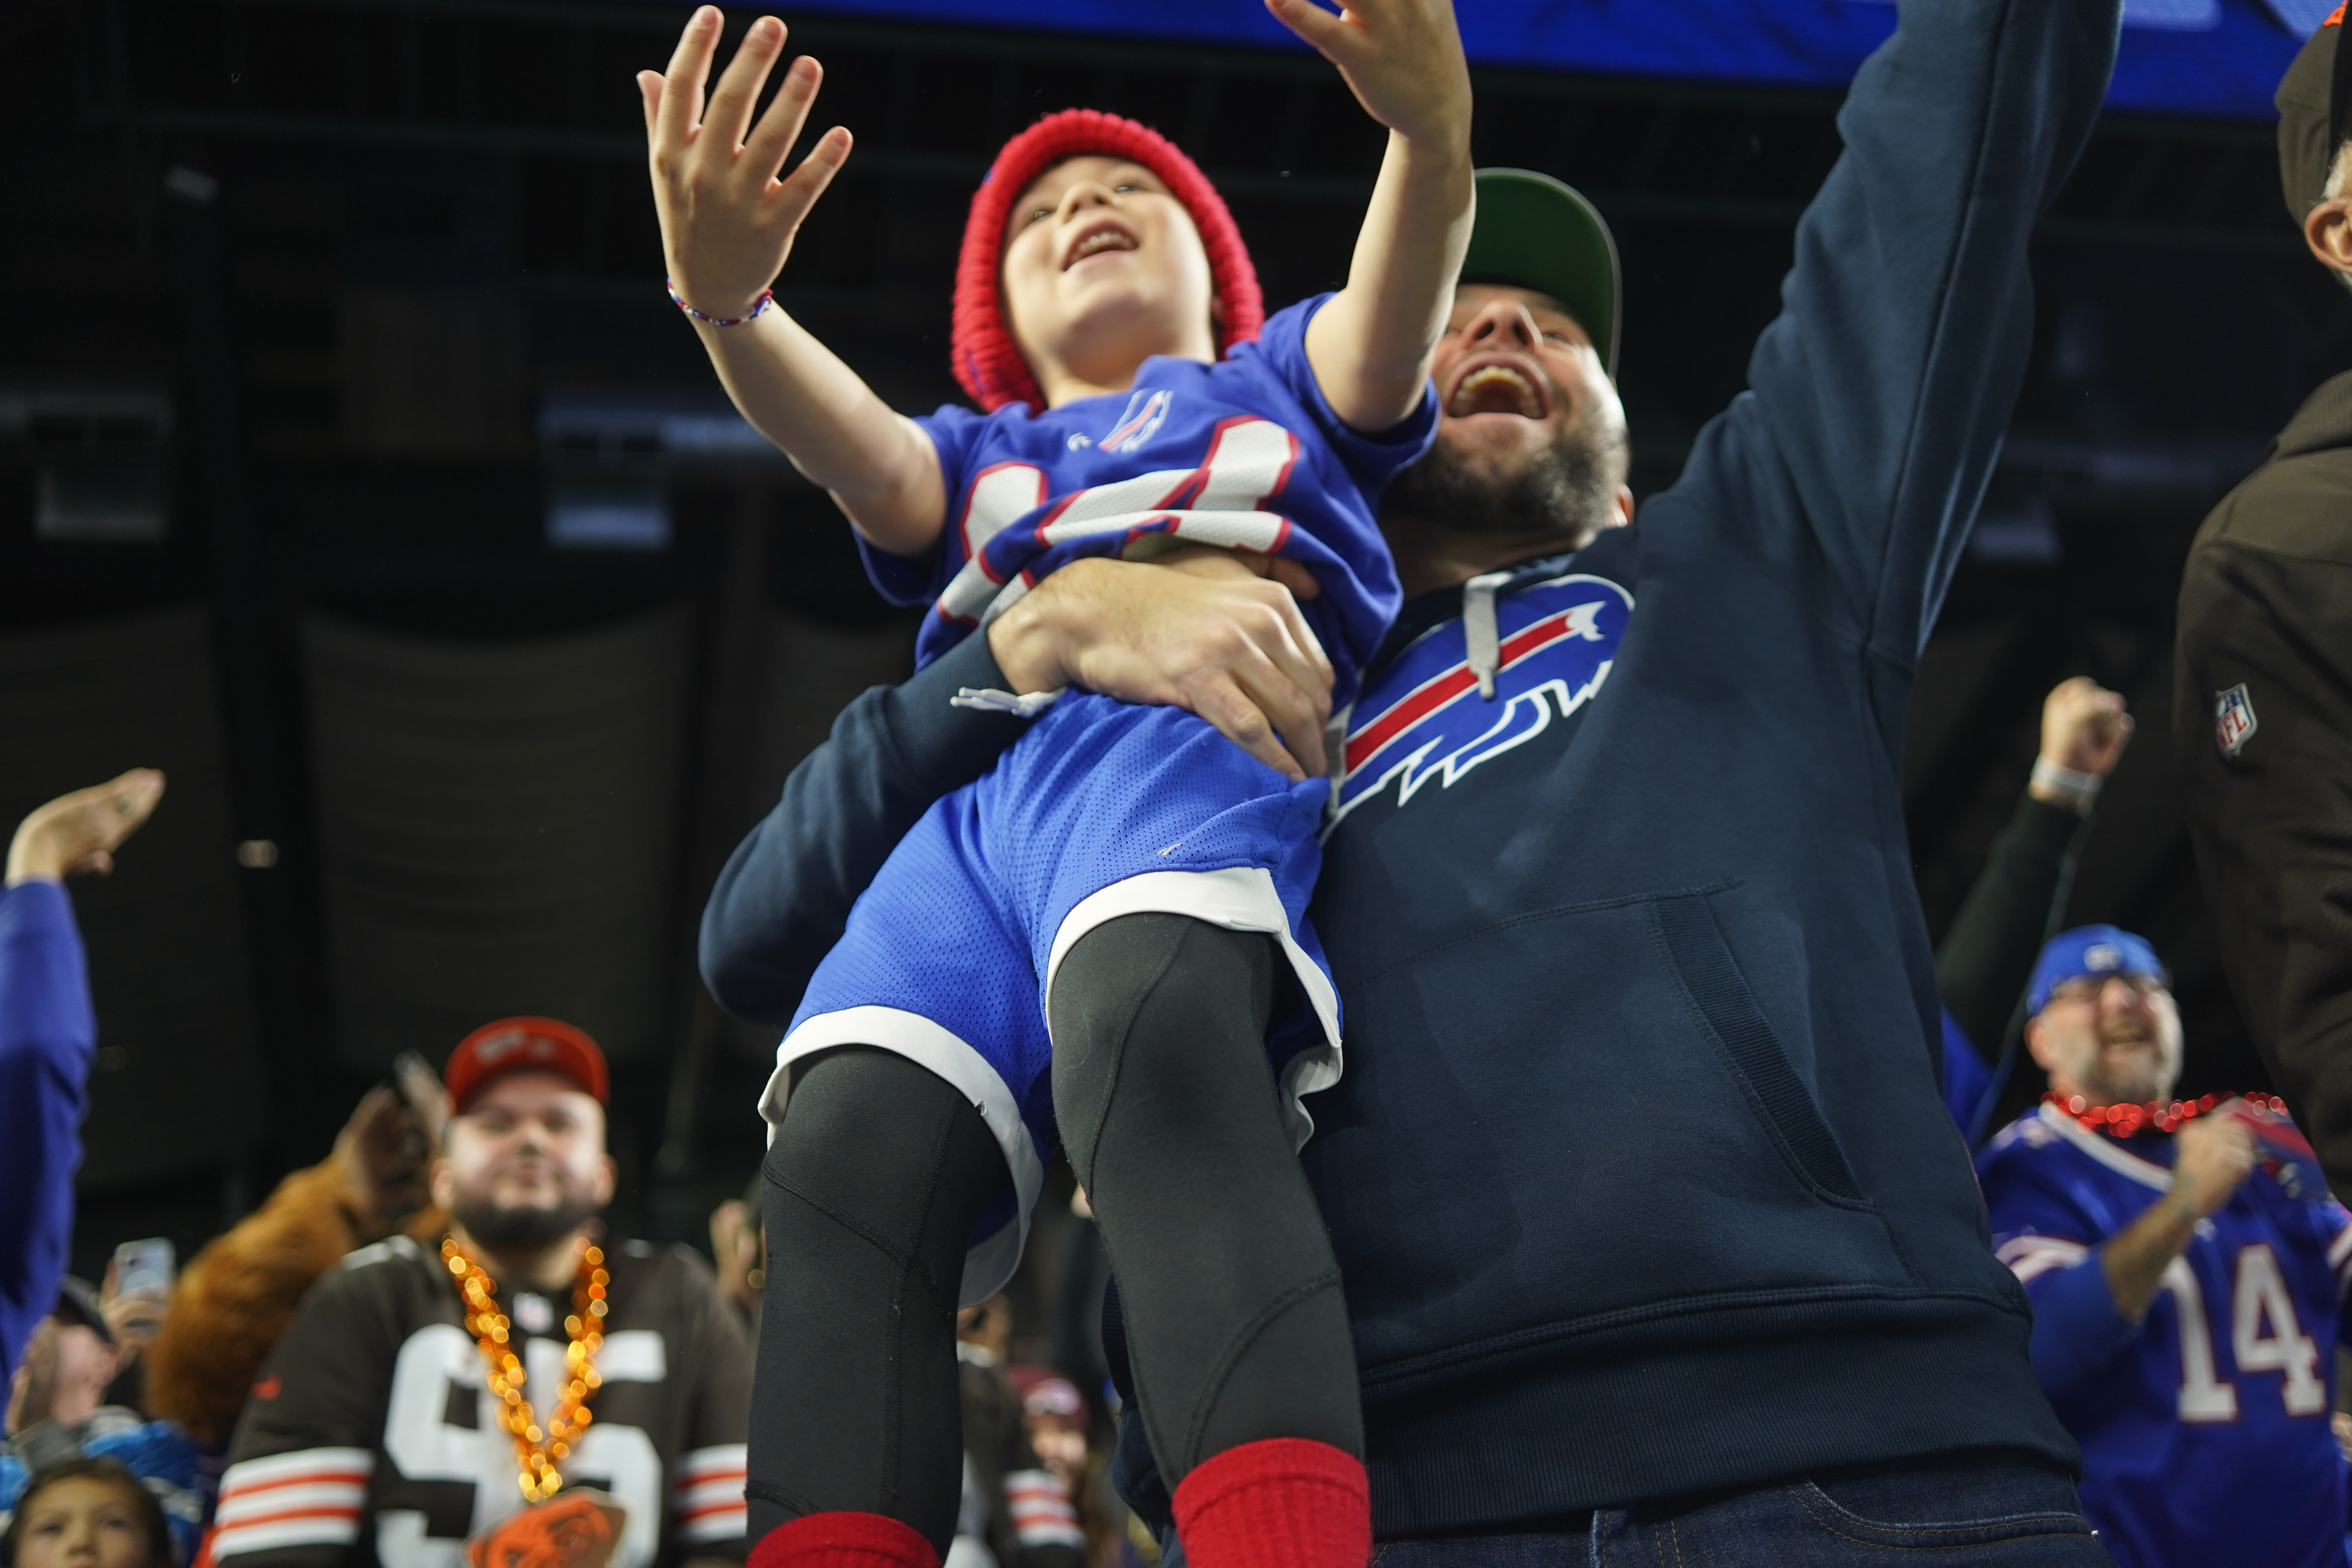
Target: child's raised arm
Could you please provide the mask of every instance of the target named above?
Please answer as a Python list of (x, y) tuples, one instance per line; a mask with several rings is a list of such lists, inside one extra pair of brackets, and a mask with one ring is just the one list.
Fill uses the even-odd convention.
[(793, 61), (766, 113), (751, 121), (758, 96), (785, 42), (785, 27), (772, 16), (755, 21), (704, 106), (702, 94), (721, 31), (720, 12), (705, 5), (689, 18), (667, 73), (640, 72), (654, 188), (672, 289), (696, 316), (696, 328), (737, 408), (810, 479), (828, 490), (859, 532), (883, 550), (910, 555), (929, 547), (942, 531), (947, 503), (938, 454), (914, 422), (890, 410), (856, 374), (774, 304), (752, 313), (788, 255), (799, 226), (848, 155), (852, 138), (839, 126), (826, 132), (788, 180), (776, 178), (816, 95), (823, 72), (812, 58)]
[(1326, 399), (1346, 425), (1369, 434), (1388, 430), (1409, 416), (1419, 402), (1469, 238), (1474, 208), (1470, 143), (1471, 90), (1451, 0), (1349, 0), (1337, 16), (1310, 0), (1265, 0), (1275, 16), (1339, 68), (1361, 105), (1391, 133), (1354, 253), (1347, 284), (1311, 321), (1305, 339), (1308, 359)]

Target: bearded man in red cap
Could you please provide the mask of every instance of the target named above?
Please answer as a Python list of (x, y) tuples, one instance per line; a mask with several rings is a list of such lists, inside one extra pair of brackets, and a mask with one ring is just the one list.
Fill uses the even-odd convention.
[[(767, 1094), (770, 1274), (748, 1489), (762, 1568), (865, 1561), (931, 1568), (952, 1539), (959, 1495), (952, 1315), (996, 1292), (1015, 1266), (1052, 1150), (1066, 1142), (1129, 1292), (1127, 1327), (1152, 1447), (1194, 1564), (1360, 1568), (1371, 1546), (1362, 1423), (1338, 1266), (1295, 1152), (1313, 1130), (1301, 1099), (1339, 1079), (1338, 997), (1306, 915), (1328, 787), (1273, 744), (1244, 752), (1193, 714), (1078, 692), (1038, 700), (967, 690), (964, 702), (1043, 715), (992, 775), (940, 803), (891, 858), (799, 1005)], [(794, 60), (764, 116), (751, 117), (785, 30), (761, 18), (703, 104), (721, 18), (698, 10), (666, 72), (640, 76), (671, 287), (740, 409), (842, 506), (885, 595), (935, 606), (918, 637), (919, 662), (936, 660), (1067, 562), (1211, 547), (1202, 571), (1247, 574), (1234, 553), (1282, 561), (1306, 601), (1297, 660), (1328, 664), (1343, 703), (1395, 614), (1401, 589), (1372, 511), (1381, 489), (1427, 447), (1437, 416), (1428, 378), (1472, 219), (1468, 77), (1449, 0), (1357, 0), (1343, 18), (1305, 0), (1270, 0), (1276, 16), (1333, 62), (1390, 140), (1345, 289), (1264, 318), (1255, 277), (1229, 213), (1196, 165), (1146, 126), (1087, 110), (1052, 114), (1003, 147), (971, 205), (955, 292), (954, 374), (980, 408), (901, 417), (774, 304), (770, 290), (801, 222), (850, 150), (835, 128), (780, 183), (821, 73)]]
[[(451, 1220), (437, 1249), (399, 1236), (350, 1254), (313, 1287), (267, 1363), (235, 1432), (208, 1552), (214, 1563), (241, 1568), (322, 1568), (370, 1552), (383, 1568), (457, 1568), (470, 1537), (520, 1528), (526, 1535), (584, 1539), (615, 1568), (706, 1559), (740, 1563), (744, 1550), (742, 1479), (751, 1349), (705, 1265), (685, 1248), (601, 1243), (596, 1217), (614, 1194), (614, 1165), (605, 1148), (606, 1060), (592, 1037), (559, 1019), (515, 1016), (483, 1026), (457, 1046), (444, 1070), (453, 1113), (430, 1176), (432, 1196)], [(533, 1526), (561, 1518), (570, 1531)]]

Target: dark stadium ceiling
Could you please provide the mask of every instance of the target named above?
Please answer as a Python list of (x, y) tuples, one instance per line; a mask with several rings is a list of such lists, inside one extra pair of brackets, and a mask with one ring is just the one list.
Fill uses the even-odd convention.
[[(644, 153), (630, 73), (666, 59), (683, 7), (517, 0), (200, 0), (171, 5), (101, 0), (99, 24), (75, 51), (77, 110), (85, 122), (152, 132), (637, 162)], [(853, 170), (868, 178), (971, 183), (999, 140), (1038, 113), (1079, 101), (1150, 120), (1197, 153), (1231, 195), (1352, 205), (1367, 188), (1381, 143), (1328, 65), (1298, 53), (1131, 38), (903, 25), (816, 14), (793, 17), (794, 46), (826, 61), (828, 103), (864, 108)], [(1496, 68), (1479, 72), (1479, 161), (1548, 169), (1620, 213), (1789, 223), (1834, 156), (1836, 93)], [(2164, 242), (2287, 245), (2290, 237), (2265, 220), (2272, 140), (2263, 122), (2110, 115), (2098, 154), (2117, 178), (2063, 215), (2062, 225), (2130, 223)], [(1683, 9), (1641, 5), (1683, 32), (1703, 32)], [(1877, 21), (1891, 6), (1841, 0), (1832, 7)], [(2252, 0), (2230, 0), (2231, 25), (2253, 26)], [(1717, 0), (1726, 9), (1759, 9), (1755, 0)], [(993, 0), (965, 11), (1018, 10)]]

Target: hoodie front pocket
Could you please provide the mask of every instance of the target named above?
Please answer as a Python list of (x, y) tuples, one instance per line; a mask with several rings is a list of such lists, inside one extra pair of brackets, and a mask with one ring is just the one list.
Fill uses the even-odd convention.
[(1653, 925), (1676, 974), (1695, 1022), (1713, 1039), (1794, 1172), (1824, 1198), (1847, 1203), (1863, 1203), (1863, 1194), (1834, 1137), (1753, 997), (1725, 942), (1706, 898), (1696, 893), (1661, 897), (1649, 905)]
[(1338, 1248), (1365, 1365), (1570, 1320), (1608, 1320), (1711, 1300), (1789, 1302), (1813, 1293), (1917, 1285), (1715, 924), (1706, 889), (1637, 896), (1523, 913), (1462, 934), (1373, 975), (1349, 977), (1346, 1077), (1312, 1102), (1318, 1131), (1303, 1152)]

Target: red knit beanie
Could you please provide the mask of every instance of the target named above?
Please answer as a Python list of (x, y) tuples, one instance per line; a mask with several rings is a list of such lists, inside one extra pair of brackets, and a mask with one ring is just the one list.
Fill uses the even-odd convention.
[(1006, 323), (1002, 298), (1001, 269), (1004, 231), (1012, 205), (1041, 173), (1075, 156), (1097, 155), (1133, 162), (1156, 174), (1188, 212), (1204, 247), (1221, 313), (1218, 350), (1221, 356), (1235, 343), (1256, 338), (1264, 321), (1263, 301), (1255, 271), (1231, 214), (1205, 175), (1178, 147), (1141, 123), (1096, 110), (1069, 109), (1045, 117), (1004, 144), (973, 198), (961, 250), (953, 310), (952, 366), (957, 381), (985, 411), (1021, 400), (1042, 411), (1045, 401)]

